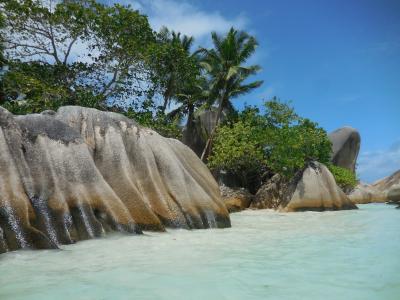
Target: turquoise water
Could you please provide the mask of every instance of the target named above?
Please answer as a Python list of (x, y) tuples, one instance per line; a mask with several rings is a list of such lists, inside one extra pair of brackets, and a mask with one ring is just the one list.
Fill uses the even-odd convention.
[(266, 210), (247, 211), (231, 215), (233, 228), (227, 229), (185, 231), (175, 230), (164, 233), (149, 233), (143, 236), (111, 236), (103, 239), (86, 241), (64, 247), (64, 251), (21, 251), (0, 255), (0, 300), (39, 299), (184, 299), (317, 299), (400, 299), (400, 210), (383, 204), (360, 205), (360, 210), (318, 213), (312, 212), (282, 214)]

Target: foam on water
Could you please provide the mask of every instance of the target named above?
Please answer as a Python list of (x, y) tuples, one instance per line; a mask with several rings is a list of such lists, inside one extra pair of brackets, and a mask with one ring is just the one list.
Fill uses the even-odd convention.
[(80, 242), (75, 245), (66, 246), (63, 251), (48, 250), (36, 251), (19, 251), (0, 255), (0, 300), (35, 299), (199, 299), (353, 299), (399, 299), (400, 291), (400, 211), (383, 204), (360, 205), (360, 210), (318, 213), (312, 212), (282, 214), (265, 210), (243, 212), (231, 215), (233, 228), (227, 229), (195, 230), (175, 230), (164, 233), (148, 233), (143, 236), (128, 236), (116, 235), (105, 238)]

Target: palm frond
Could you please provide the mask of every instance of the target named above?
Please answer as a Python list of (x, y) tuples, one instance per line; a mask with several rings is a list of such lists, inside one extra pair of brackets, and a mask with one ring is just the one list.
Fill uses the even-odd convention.
[(255, 51), (258, 45), (258, 43), (254, 37), (249, 37), (246, 43), (244, 43), (239, 55), (239, 61), (242, 62), (246, 61)]
[(182, 105), (168, 113), (167, 116), (172, 119), (174, 119), (178, 117), (179, 119), (183, 117), (184, 114), (186, 114), (186, 107), (185, 107)]
[(230, 80), (233, 76), (237, 75), (241, 68), (240, 66), (233, 66), (231, 67), (230, 67), (226, 76), (226, 80)]
[(260, 87), (263, 83), (263, 81), (255, 81), (253, 82), (248, 84), (240, 85), (230, 91), (230, 97), (233, 98), (246, 94), (250, 92), (254, 89)]

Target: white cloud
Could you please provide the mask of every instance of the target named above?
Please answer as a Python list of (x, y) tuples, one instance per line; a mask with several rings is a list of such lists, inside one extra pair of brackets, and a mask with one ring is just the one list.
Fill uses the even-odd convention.
[(377, 180), (390, 175), (396, 171), (400, 169), (400, 141), (396, 141), (389, 149), (377, 151), (362, 152), (359, 157), (358, 161), (358, 165), (357, 172), (361, 180), (367, 182), (373, 182)]
[(105, 2), (110, 3), (118, 3), (126, 5), (129, 4), (134, 8), (149, 16), (149, 21), (154, 30), (158, 30), (163, 26), (187, 35), (193, 36), (198, 44), (206, 42), (209, 39), (211, 31), (226, 32), (232, 26), (239, 29), (244, 29), (247, 24), (247, 18), (243, 15), (239, 15), (233, 18), (228, 18), (224, 16), (218, 11), (205, 11), (194, 5), (185, 1), (169, 0), (110, 0)]

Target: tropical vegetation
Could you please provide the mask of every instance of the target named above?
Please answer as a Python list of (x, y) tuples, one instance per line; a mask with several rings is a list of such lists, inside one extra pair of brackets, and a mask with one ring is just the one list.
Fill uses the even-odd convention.
[(237, 176), (244, 186), (249, 186), (248, 178), (261, 178), (270, 174), (278, 173), (289, 179), (298, 171), (302, 169), (311, 161), (318, 161), (325, 164), (330, 162), (331, 144), (325, 131), (315, 123), (305, 118), (298, 116), (289, 104), (281, 102), (277, 98), (264, 102), (265, 112), (261, 114), (257, 107), (248, 107), (238, 114), (238, 120), (234, 122), (228, 122), (218, 128), (214, 144), (214, 150), (209, 158), (208, 164), (210, 168), (216, 171), (225, 171)]
[[(259, 108), (248, 106), (239, 113), (235, 108), (233, 100), (261, 86), (263, 82), (251, 78), (260, 70), (260, 66), (247, 63), (258, 47), (257, 39), (246, 32), (232, 28), (225, 34), (211, 32), (212, 47), (194, 49), (194, 38), (162, 27), (157, 33), (152, 29), (146, 16), (131, 7), (117, 4), (106, 5), (94, 0), (76, 1), (28, 0), (0, 0), (0, 105), (15, 114), (38, 113), (45, 110), (55, 110), (62, 105), (78, 105), (122, 113), (143, 125), (154, 129), (165, 136), (189, 140), (199, 131), (196, 116), (208, 110), (216, 112), (215, 126), (206, 134), (201, 157), (214, 172), (229, 172), (240, 178), (243, 186), (248, 186), (253, 177), (260, 181), (276, 172), (288, 179), (314, 159), (329, 165), (331, 146), (325, 131), (311, 120), (298, 116), (289, 104), (281, 102), (276, 98), (266, 102), (262, 114)], [(330, 165), (330, 169), (342, 187), (353, 187), (357, 179), (345, 170)]]

